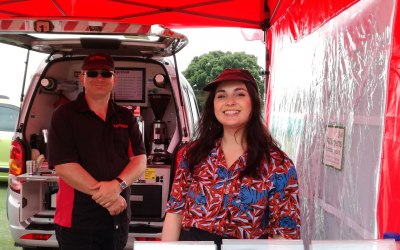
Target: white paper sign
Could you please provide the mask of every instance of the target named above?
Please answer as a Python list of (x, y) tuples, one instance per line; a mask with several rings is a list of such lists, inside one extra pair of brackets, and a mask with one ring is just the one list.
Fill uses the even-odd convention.
[(345, 128), (343, 127), (328, 125), (326, 129), (324, 147), (323, 164), (337, 169), (340, 170), (342, 169), (342, 163), (344, 144), (344, 140)]

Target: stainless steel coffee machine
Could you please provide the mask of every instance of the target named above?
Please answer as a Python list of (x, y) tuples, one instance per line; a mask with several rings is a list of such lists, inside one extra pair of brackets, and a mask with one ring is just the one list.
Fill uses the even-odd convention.
[(170, 158), (167, 149), (167, 127), (166, 123), (162, 120), (171, 97), (170, 94), (149, 94), (149, 99), (155, 118), (151, 125), (150, 151), (148, 161), (152, 164), (165, 164), (169, 163)]

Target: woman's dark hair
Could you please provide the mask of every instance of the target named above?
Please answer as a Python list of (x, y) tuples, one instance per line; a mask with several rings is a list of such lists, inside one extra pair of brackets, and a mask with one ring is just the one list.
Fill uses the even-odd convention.
[[(271, 159), (270, 152), (271, 150), (275, 150), (281, 153), (282, 157), (284, 153), (280, 149), (278, 144), (272, 137), (264, 123), (261, 113), (261, 99), (257, 89), (255, 89), (252, 85), (247, 83), (246, 85), (251, 100), (252, 110), (247, 125), (246, 123), (245, 132), (247, 143), (251, 142), (251, 146), (248, 146), (247, 151), (247, 159), (246, 168), (241, 172), (240, 177), (247, 176), (257, 177), (260, 164), (264, 157), (269, 164)], [(214, 99), (216, 92), (216, 87), (210, 91), (210, 93), (206, 100), (202, 115), (198, 124), (197, 135), (197, 139), (190, 146), (187, 153), (188, 157), (189, 168), (192, 174), (195, 166), (206, 158), (211, 150), (215, 145), (215, 141), (223, 136), (223, 127), (216, 118), (214, 112)]]

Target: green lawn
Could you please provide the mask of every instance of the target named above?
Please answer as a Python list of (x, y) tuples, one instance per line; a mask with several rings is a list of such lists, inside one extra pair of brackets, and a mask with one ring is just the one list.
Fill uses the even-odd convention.
[(6, 201), (7, 187), (7, 183), (1, 182), (0, 183), (0, 249), (3, 250), (8, 250), (21, 249), (20, 247), (16, 247), (14, 246), (14, 242), (11, 236), (9, 229), (7, 217), (6, 212)]

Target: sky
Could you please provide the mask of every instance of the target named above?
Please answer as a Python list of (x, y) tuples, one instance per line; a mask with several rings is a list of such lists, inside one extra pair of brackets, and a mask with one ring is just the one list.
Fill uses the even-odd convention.
[[(224, 52), (245, 52), (246, 54), (255, 55), (258, 60), (258, 64), (265, 69), (265, 44), (258, 40), (254, 41), (246, 41), (242, 34), (241, 28), (198, 28), (196, 29), (176, 29), (175, 31), (185, 35), (189, 41), (188, 45), (177, 54), (177, 59), (178, 69), (181, 71), (185, 70), (195, 56), (200, 56), (211, 51), (220, 50)], [(19, 102), (22, 87), (26, 56), (26, 51), (21, 49), (6, 45), (0, 43), (0, 67), (2, 75), (2, 79), (0, 83), (0, 95), (8, 95), (12, 101)], [(40, 62), (44, 59), (44, 55), (37, 53), (30, 53), (30, 67), (27, 72), (27, 80), (25, 84), (25, 90), (29, 84), (31, 78)]]
[(175, 31), (183, 34), (188, 37), (189, 42), (188, 45), (177, 54), (178, 68), (183, 71), (190, 63), (193, 57), (208, 53), (209, 51), (220, 50), (225, 52), (229, 51), (234, 52), (244, 52), (251, 55), (255, 55), (258, 60), (258, 64), (265, 70), (265, 44), (259, 40), (255, 41), (246, 41), (243, 36), (240, 28), (198, 28), (196, 29), (176, 29)]

